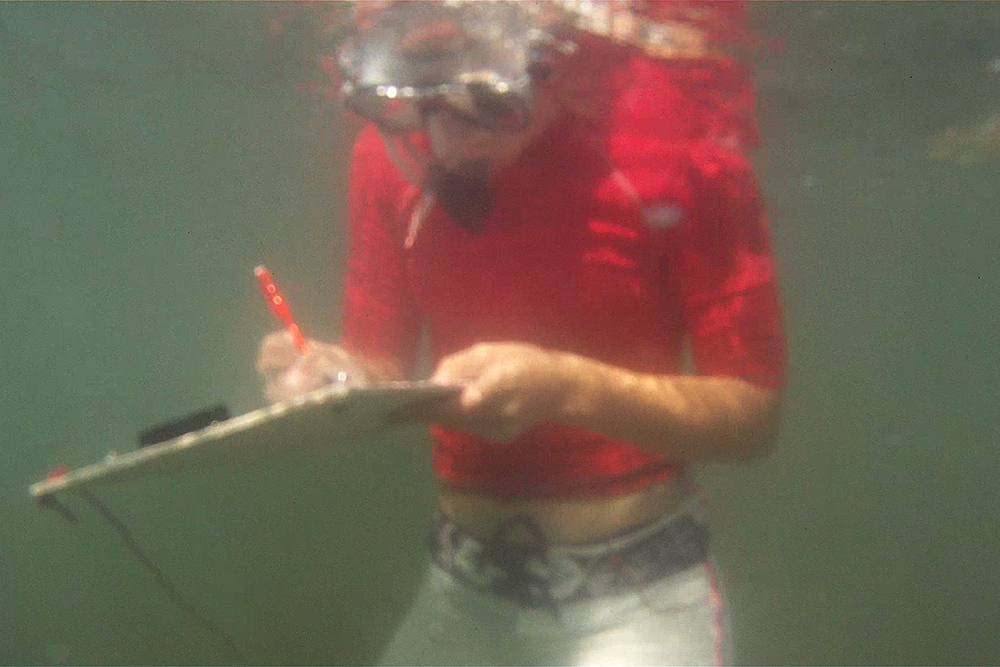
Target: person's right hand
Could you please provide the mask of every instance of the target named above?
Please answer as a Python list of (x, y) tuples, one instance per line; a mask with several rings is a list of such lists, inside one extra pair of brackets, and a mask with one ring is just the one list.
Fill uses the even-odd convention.
[(355, 385), (368, 383), (368, 378), (361, 365), (352, 359), (349, 354), (337, 345), (309, 339), (310, 351), (303, 355), (296, 347), (290, 332), (283, 330), (266, 335), (260, 344), (256, 366), (264, 381), (264, 393), (271, 402), (285, 401), (335, 382), (344, 382)]

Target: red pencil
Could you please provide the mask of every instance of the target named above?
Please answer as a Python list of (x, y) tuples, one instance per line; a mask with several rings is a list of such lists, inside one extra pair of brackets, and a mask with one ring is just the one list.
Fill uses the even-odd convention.
[(291, 313), (286, 300), (274, 282), (270, 272), (262, 265), (256, 267), (254, 272), (261, 290), (267, 301), (273, 314), (284, 323), (287, 329), (291, 334), (295, 344), (300, 353), (307, 354), (311, 348)]

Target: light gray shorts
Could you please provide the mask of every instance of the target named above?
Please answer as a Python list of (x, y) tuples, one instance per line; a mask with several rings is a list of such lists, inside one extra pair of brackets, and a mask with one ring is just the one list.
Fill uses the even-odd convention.
[[(537, 604), (499, 592), (490, 584), (496, 569), (482, 564), (481, 550), (465, 535), (458, 553), (442, 558), (437, 547), (441, 533), (460, 529), (438, 520), (430, 537), (432, 560), (424, 581), (410, 609), (383, 654), (382, 665), (505, 665), (721, 665), (728, 656), (728, 626), (713, 565), (707, 554), (694, 564), (684, 560), (680, 569), (649, 567), (642, 554), (671, 559), (668, 541), (684, 539), (673, 528), (703, 514), (698, 504), (600, 544), (546, 547), (546, 567), (534, 568), (550, 577), (553, 589), (564, 593), (547, 597), (546, 604)], [(609, 585), (607, 560), (627, 569), (629, 553), (636, 553), (636, 577), (621, 577), (619, 585)], [(593, 586), (594, 595), (581, 594), (591, 575), (604, 581)], [(571, 571), (574, 584), (571, 591), (558, 573)], [(651, 551), (649, 542), (659, 545)], [(649, 573), (666, 572), (663, 577)]]

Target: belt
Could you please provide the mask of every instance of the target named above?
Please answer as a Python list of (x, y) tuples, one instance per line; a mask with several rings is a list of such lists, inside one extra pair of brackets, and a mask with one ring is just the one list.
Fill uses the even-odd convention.
[[(525, 606), (549, 607), (558, 614), (558, 606), (634, 591), (654, 582), (706, 561), (709, 553), (710, 532), (701, 511), (683, 510), (618, 537), (587, 545), (549, 545), (537, 523), (529, 517), (516, 516), (503, 521), (488, 540), (478, 538), (454, 523), (440, 511), (435, 516), (428, 540), (431, 558), (440, 568), (472, 588), (516, 601)], [(532, 541), (512, 543), (508, 538), (513, 529), (519, 526), (532, 536)]]

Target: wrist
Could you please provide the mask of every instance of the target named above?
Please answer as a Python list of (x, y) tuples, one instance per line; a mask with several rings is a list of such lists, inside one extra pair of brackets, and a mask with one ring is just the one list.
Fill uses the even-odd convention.
[(555, 357), (560, 376), (561, 396), (557, 402), (553, 421), (572, 426), (591, 428), (594, 415), (600, 413), (604, 385), (602, 363), (568, 352), (556, 352)]

